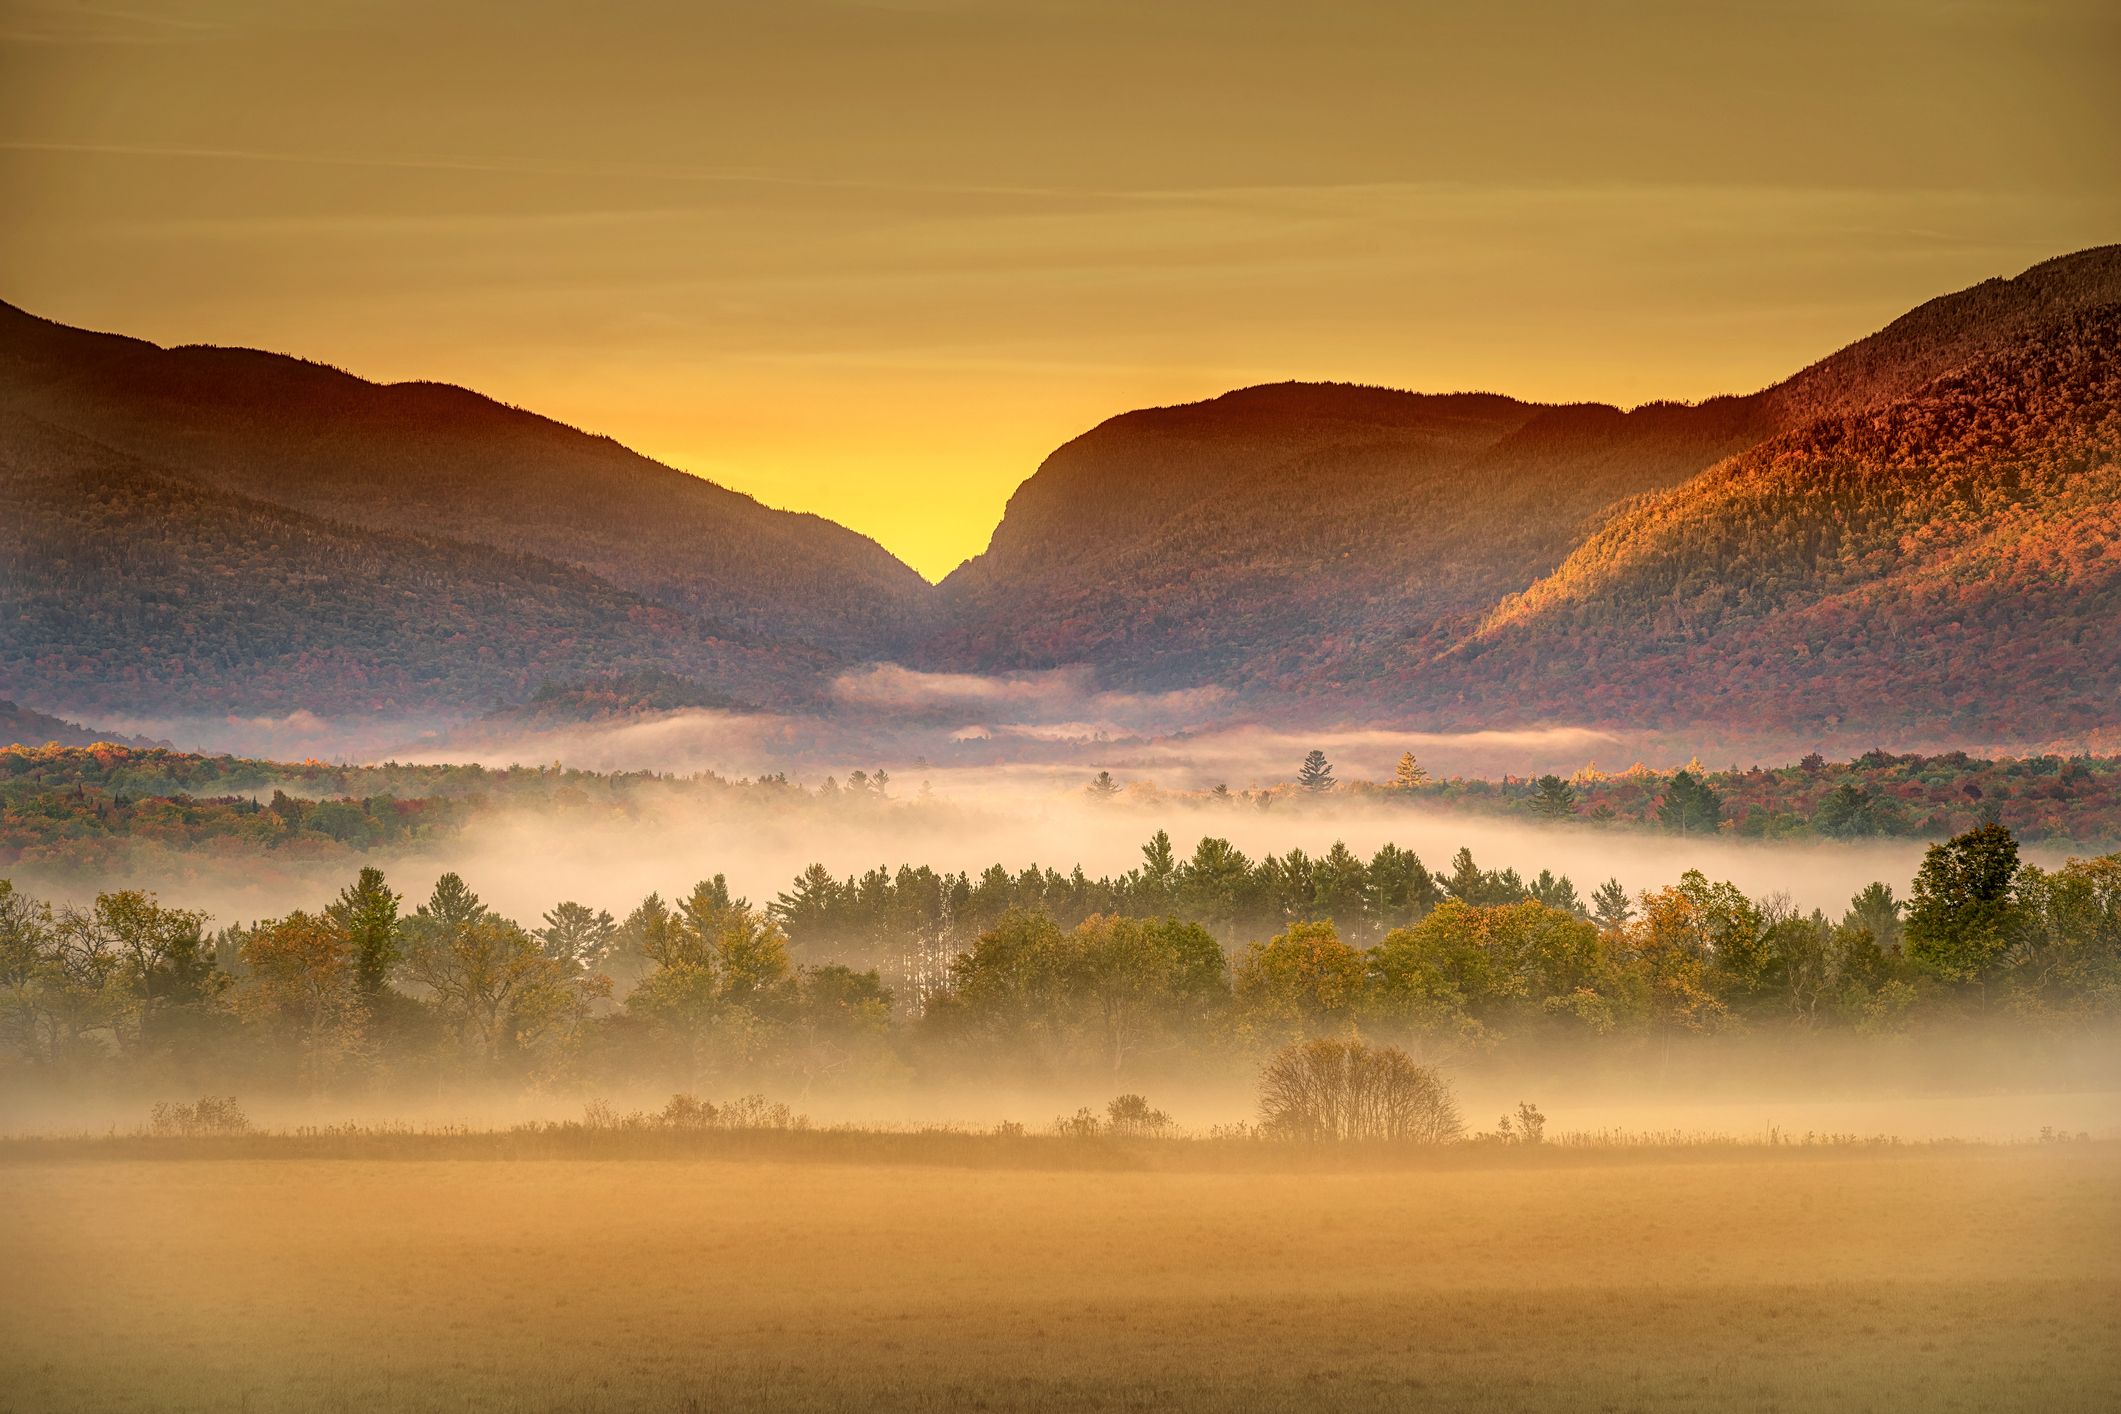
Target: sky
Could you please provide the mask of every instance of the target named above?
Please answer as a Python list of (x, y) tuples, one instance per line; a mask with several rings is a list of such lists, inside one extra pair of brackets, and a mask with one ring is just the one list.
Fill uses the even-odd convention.
[(933, 579), (982, 549), (1010, 493), (1054, 447), (1113, 413), (1290, 377), (1621, 403), (1751, 391), (1864, 334), (1925, 298), (2121, 235), (2121, 7), (2107, 0), (1470, 4), (1144, 0), (605, 0), (605, 4), (251, 0), (0, 1), (0, 298), (61, 321), (156, 339), (271, 347), (380, 379), (449, 380), (601, 433), (774, 505), (826, 515), (870, 535)]

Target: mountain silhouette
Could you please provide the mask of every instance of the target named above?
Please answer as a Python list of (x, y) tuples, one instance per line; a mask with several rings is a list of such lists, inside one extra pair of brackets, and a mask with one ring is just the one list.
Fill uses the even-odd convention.
[(1490, 393), (1421, 394), (1345, 384), (1273, 384), (1114, 417), (1058, 448), (1015, 493), (986, 550), (933, 587), (868, 540), (818, 517), (784, 513), (566, 426), (443, 384), (379, 385), (280, 354), (155, 345), (67, 328), (0, 305), (0, 478), (15, 514), (0, 532), (0, 692), (75, 709), (463, 713), (528, 702), (555, 684), (686, 682), (707, 701), (793, 707), (824, 701), (833, 674), (876, 660), (976, 674), (1087, 665), (1108, 688), (1222, 687), (1233, 710), (1455, 726), (1549, 720), (1637, 726), (1906, 727), (2040, 737), (2110, 728), (2117, 713), (2116, 344), (2121, 248), (2109, 245), (1938, 298), (1765, 390), (1690, 404), (1541, 406)]

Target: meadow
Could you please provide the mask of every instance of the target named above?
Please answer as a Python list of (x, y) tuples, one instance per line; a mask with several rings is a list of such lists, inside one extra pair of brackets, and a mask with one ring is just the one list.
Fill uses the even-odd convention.
[(584, 1148), (562, 1158), (471, 1144), (293, 1140), (12, 1142), (0, 1149), (0, 1411), (171, 1410), (1276, 1409), (2108, 1409), (2121, 1399), (2121, 1144), (1445, 1148), (1351, 1163), (1269, 1147), (1169, 1141), (1131, 1147), (970, 1136), (873, 1146), (796, 1133), (749, 1145)]

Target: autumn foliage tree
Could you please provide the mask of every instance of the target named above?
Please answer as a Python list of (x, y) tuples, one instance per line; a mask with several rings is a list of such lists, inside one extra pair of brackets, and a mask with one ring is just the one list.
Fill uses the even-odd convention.
[(358, 949), (346, 930), (325, 915), (297, 912), (250, 930), (241, 943), (241, 957), (250, 977), (240, 996), (245, 1018), (291, 1054), (304, 1081), (312, 1087), (326, 1083), (362, 1044), (368, 1018), (360, 990)]
[(1908, 955), (1946, 981), (1969, 982), (1981, 978), (2011, 945), (2017, 916), (2018, 846), (2010, 831), (1990, 823), (1929, 848), (1914, 881), (1904, 930)]

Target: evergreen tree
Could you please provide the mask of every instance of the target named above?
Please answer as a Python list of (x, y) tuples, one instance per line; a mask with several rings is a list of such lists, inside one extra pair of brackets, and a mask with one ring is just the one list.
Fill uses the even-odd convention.
[[(387, 987), (389, 975), (403, 956), (405, 939), (399, 912), (401, 897), (387, 887), (383, 873), (375, 867), (363, 867), (354, 883), (346, 887), (327, 909), (328, 918), (342, 930), (353, 950), (355, 992), (362, 1004), (372, 1007)], [(462, 889), (462, 880), (453, 874), (445, 876)]]
[(1435, 878), (1415, 854), (1387, 842), (1375, 853), (1366, 870), (1370, 893), (1370, 911), (1381, 927), (1388, 929), (1412, 923), (1441, 903), (1444, 895)]
[(1313, 749), (1305, 757), (1299, 769), (1298, 782), (1306, 791), (1323, 792), (1331, 789), (1335, 785), (1331, 766), (1322, 750)]
[(1187, 916), (1214, 928), (1228, 929), (1248, 900), (1253, 875), (1250, 860), (1226, 839), (1204, 836), (1179, 875), (1179, 893)]
[(1887, 952), (1897, 952), (1901, 945), (1903, 926), (1901, 915), (1904, 905), (1896, 898), (1890, 885), (1880, 882), (1873, 882), (1853, 898), (1843, 922), (1844, 927), (1860, 928), (1869, 932), (1879, 948)]
[(1571, 880), (1565, 875), (1556, 878), (1549, 869), (1542, 869), (1539, 874), (1527, 887), (1526, 892), (1531, 899), (1547, 907), (1581, 916), (1585, 915), (1586, 911)]
[(821, 863), (812, 863), (794, 880), (789, 890), (778, 895), (768, 910), (795, 939), (814, 943), (834, 937), (838, 931), (835, 924), (846, 894), (851, 892), (840, 884)]
[(1160, 830), (1141, 848), (1144, 861), (1141, 871), (1141, 893), (1149, 911), (1160, 913), (1169, 909), (1173, 903), (1180, 869), (1167, 831)]
[(1815, 815), (1814, 825), (1821, 833), (1833, 838), (1860, 838), (1882, 833), (1876, 795), (1854, 783), (1843, 783), (1823, 799)]
[(1332, 921), (1343, 933), (1361, 938), (1369, 935), (1371, 916), (1367, 906), (1368, 892), (1367, 872), (1361, 860), (1342, 842), (1336, 841), (1325, 855), (1316, 860), (1311, 871), (1312, 897), (1311, 917)]
[(1568, 782), (1555, 774), (1547, 774), (1536, 780), (1531, 809), (1541, 818), (1555, 820), (1574, 817), (1576, 804), (1576, 792)]
[(584, 970), (595, 969), (610, 951), (618, 935), (618, 926), (609, 911), (593, 911), (578, 902), (564, 901), (543, 916), (544, 927), (533, 931), (548, 957)]
[(723, 917), (734, 910), (749, 907), (744, 901), (732, 898), (725, 875), (717, 874), (712, 879), (700, 881), (686, 898), (679, 903), (676, 911), (684, 926), (703, 939), (712, 937), (721, 929)]
[(1418, 762), (1414, 754), (1410, 751), (1403, 754), (1396, 766), (1393, 782), (1395, 789), (1415, 789), (1427, 784), (1430, 778), (1428, 771)]
[(459, 875), (449, 871), (437, 880), (429, 901), (415, 912), (415, 921), (422, 929), (454, 932), (475, 923), (487, 915), (488, 911), (476, 894), (471, 891)]
[(1527, 897), (1527, 889), (1514, 869), (1491, 871), (1479, 869), (1468, 848), (1463, 847), (1454, 855), (1452, 874), (1442, 880), (1443, 889), (1452, 897), (1473, 906), (1492, 906), (1520, 903)]
[(1713, 834), (1722, 821), (1722, 804), (1720, 796), (1694, 771), (1682, 769), (1671, 778), (1658, 809), (1658, 821), (1666, 828), (1683, 835)]
[(680, 919), (669, 908), (657, 893), (651, 893), (629, 915), (619, 929), (618, 946), (627, 956), (662, 965), (678, 954), (683, 930)]
[(1092, 780), (1086, 788), (1087, 793), (1095, 800), (1108, 800), (1120, 792), (1121, 786), (1112, 776), (1109, 771), (1101, 770)]
[(1593, 892), (1593, 917), (1602, 928), (1610, 930), (1620, 928), (1636, 915), (1628, 892), (1617, 878), (1610, 879)]

